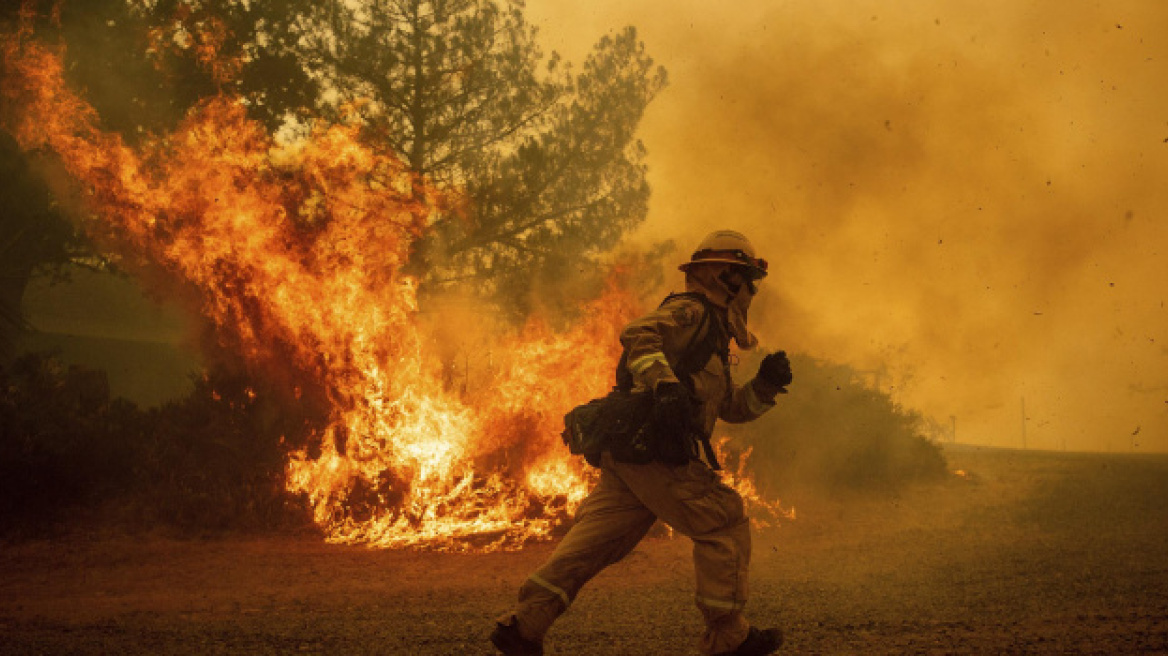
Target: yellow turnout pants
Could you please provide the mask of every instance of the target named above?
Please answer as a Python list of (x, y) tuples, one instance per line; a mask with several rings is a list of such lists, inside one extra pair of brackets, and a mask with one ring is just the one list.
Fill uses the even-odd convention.
[(749, 627), (741, 612), (747, 599), (747, 578), (750, 549), (749, 525), (739, 493), (724, 484), (703, 462), (694, 461), (680, 467), (654, 463), (639, 465), (617, 462), (607, 453), (603, 455), (601, 480), (578, 509), (574, 524), (548, 560), (520, 588), (518, 608), (504, 618), (509, 622), (513, 614), (521, 635), (540, 642), (552, 624), (569, 606), (585, 583), (606, 567), (630, 553), (658, 518), (693, 541), (693, 557), (696, 576), (696, 602), (708, 626), (699, 646), (706, 655), (734, 650), (746, 637)]

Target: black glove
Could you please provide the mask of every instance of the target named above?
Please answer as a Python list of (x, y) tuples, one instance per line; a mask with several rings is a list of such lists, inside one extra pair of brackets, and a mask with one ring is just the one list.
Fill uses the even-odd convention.
[(654, 423), (665, 432), (672, 433), (680, 437), (686, 435), (693, 430), (695, 402), (693, 396), (685, 386), (677, 382), (664, 382), (658, 384), (654, 392)]
[(759, 366), (758, 377), (764, 381), (778, 388), (784, 388), (792, 383), (793, 377), (789, 361), (785, 351), (778, 351), (764, 357)]
[(697, 404), (691, 392), (680, 383), (668, 382), (657, 384), (654, 394), (653, 420), (654, 434), (653, 441), (648, 450), (652, 458), (661, 462), (672, 465), (682, 465), (697, 456), (696, 443), (692, 437), (700, 431), (695, 416)]

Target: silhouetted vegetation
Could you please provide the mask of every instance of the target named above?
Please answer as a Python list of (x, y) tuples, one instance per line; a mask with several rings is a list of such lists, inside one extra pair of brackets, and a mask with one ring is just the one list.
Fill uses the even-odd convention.
[[(291, 444), (303, 444), (312, 429), (311, 420), (287, 411), (272, 393), (251, 387), (244, 376), (219, 373), (199, 378), (190, 396), (159, 408), (143, 409), (125, 399), (111, 399), (104, 372), (66, 365), (46, 354), (25, 354), (0, 371), (0, 536), (41, 535), (67, 525), (78, 529), (101, 526), (130, 531), (161, 530), (186, 536), (229, 531), (258, 531), (312, 527), (304, 504), (284, 490), (284, 471)], [(782, 496), (798, 486), (828, 491), (891, 490), (910, 482), (935, 479), (946, 471), (940, 448), (927, 437), (928, 424), (920, 415), (902, 409), (847, 366), (794, 355), (796, 383), (777, 409), (753, 424), (724, 427), (753, 449), (750, 468), (763, 489)], [(751, 370), (752, 362), (744, 361), (743, 371)]]
[(45, 181), (8, 133), (0, 131), (0, 361), (12, 356), (17, 336), (27, 328), (22, 304), (27, 286), (34, 276), (46, 275), (56, 280), (67, 278), (68, 265), (99, 269), (104, 262), (93, 254), (86, 239), (58, 206)]
[[(754, 448), (749, 461), (759, 485), (780, 495), (800, 486), (833, 492), (890, 490), (909, 482), (937, 479), (946, 472), (946, 463), (938, 445), (929, 437), (933, 432), (927, 419), (896, 404), (888, 394), (875, 388), (854, 368), (795, 354), (791, 357), (795, 378), (789, 394), (778, 398), (778, 407), (751, 424), (727, 427), (727, 432), (740, 438), (740, 443)], [(743, 358), (741, 371), (755, 371), (755, 358)]]
[(194, 392), (185, 399), (146, 411), (123, 399), (111, 399), (104, 372), (75, 367), (67, 368), (55, 358), (41, 354), (25, 354), (0, 371), (0, 533), (11, 535), (43, 534), (67, 523), (82, 528), (103, 524), (129, 530), (161, 529), (187, 535), (233, 530), (264, 530), (310, 526), (305, 507), (283, 490), (287, 451), (285, 435), (292, 428), (278, 411), (240, 378), (221, 374), (197, 379)]

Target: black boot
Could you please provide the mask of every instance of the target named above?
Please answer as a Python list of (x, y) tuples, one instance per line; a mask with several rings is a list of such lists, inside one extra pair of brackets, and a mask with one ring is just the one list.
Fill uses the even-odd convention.
[(542, 644), (523, 638), (520, 634), (514, 617), (509, 624), (498, 623), (490, 636), (491, 643), (505, 656), (543, 656)]
[(783, 642), (782, 632), (776, 628), (761, 630), (752, 626), (746, 638), (735, 650), (721, 653), (715, 656), (765, 656), (773, 653), (779, 649)]

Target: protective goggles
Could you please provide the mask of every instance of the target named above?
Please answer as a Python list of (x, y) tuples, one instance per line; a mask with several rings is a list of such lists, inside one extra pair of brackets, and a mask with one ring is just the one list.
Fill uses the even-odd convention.
[(691, 264), (702, 262), (723, 262), (742, 265), (747, 268), (752, 279), (757, 280), (766, 276), (768, 272), (768, 263), (765, 259), (752, 257), (741, 249), (727, 250), (720, 250), (706, 249), (695, 252), (691, 258)]

